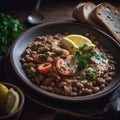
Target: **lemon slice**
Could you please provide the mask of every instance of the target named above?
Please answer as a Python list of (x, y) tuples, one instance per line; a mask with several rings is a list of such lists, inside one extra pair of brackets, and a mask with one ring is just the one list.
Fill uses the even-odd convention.
[(9, 89), (8, 91), (8, 89), (4, 84), (0, 83), (0, 109), (4, 109), (5, 107), (8, 94)]
[(8, 94), (7, 102), (6, 107), (6, 112), (9, 114), (14, 112), (18, 109), (19, 103), (20, 99), (19, 101), (19, 96), (17, 92), (12, 88), (10, 88)]
[(84, 36), (76, 34), (73, 34), (66, 36), (62, 39), (62, 43), (67, 49), (71, 51), (71, 53), (75, 54), (76, 48), (80, 48), (78, 47), (85, 45), (83, 44), (87, 44), (87, 48), (86, 46), (85, 50), (89, 50), (94, 48), (95, 46), (91, 41), (91, 40)]

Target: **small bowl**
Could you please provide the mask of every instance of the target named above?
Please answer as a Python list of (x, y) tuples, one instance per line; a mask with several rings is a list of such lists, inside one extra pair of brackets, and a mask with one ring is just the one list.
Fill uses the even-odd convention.
[(0, 116), (0, 120), (18, 120), (20, 117), (23, 109), (25, 98), (23, 93), (18, 87), (13, 84), (5, 82), (0, 82), (3, 84), (9, 89), (9, 88), (13, 88), (19, 95), (20, 99), (20, 101), (18, 109), (14, 112), (10, 114), (7, 114)]

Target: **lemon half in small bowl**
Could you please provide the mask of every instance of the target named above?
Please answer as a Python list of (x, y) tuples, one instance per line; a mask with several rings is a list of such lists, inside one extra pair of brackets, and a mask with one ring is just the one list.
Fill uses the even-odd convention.
[(2, 105), (2, 108), (0, 110), (0, 120), (15, 120), (19, 119), (20, 116), (22, 112), (24, 105), (25, 98), (23, 93), (18, 87), (13, 84), (5, 82), (1, 82), (0, 85), (0, 92), (1, 91), (3, 91), (2, 95), (1, 92), (0, 93), (1, 98), (3, 96), (7, 96), (1, 99), (4, 99), (4, 105)]
[(13, 113), (14, 112), (18, 109), (19, 105), (20, 99), (18, 92), (17, 92), (12, 88), (10, 88), (8, 94), (6, 106), (6, 110), (7, 114)]

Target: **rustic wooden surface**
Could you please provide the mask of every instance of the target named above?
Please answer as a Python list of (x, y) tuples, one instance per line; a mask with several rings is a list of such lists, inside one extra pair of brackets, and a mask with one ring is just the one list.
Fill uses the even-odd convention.
[[(89, 0), (42, 0), (42, 2), (40, 8), (40, 13), (44, 15), (45, 19), (45, 22), (47, 22), (60, 21), (65, 20), (75, 20), (72, 18), (72, 14), (73, 8), (80, 2), (87, 1)], [(34, 0), (28, 1), (30, 0), (19, 0), (16, 2), (15, 0), (11, 0), (12, 2), (12, 3), (8, 1), (8, 3), (6, 2), (4, 4), (0, 3), (0, 10), (4, 12), (8, 13), (14, 17), (19, 19), (21, 21), (25, 23), (26, 23), (26, 19), (29, 14), (33, 12), (35, 7), (36, 1)], [(119, 0), (90, 0), (88, 1), (92, 1), (97, 4), (102, 2), (103, 1), (108, 1), (117, 6), (120, 11), (120, 6), (119, 8), (120, 3)], [(3, 0), (6, 1), (7, 1), (8, 0)], [(20, 1), (22, 2), (19, 2)]]
[[(44, 15), (45, 19), (45, 22), (61, 21), (64, 20), (75, 20), (72, 17), (72, 13), (74, 6), (78, 4), (81, 1), (79, 0), (43, 0), (40, 9), (40, 13)], [(32, 27), (31, 25), (27, 23), (26, 19), (29, 14), (33, 11), (36, 3), (35, 2), (37, 1), (33, 0), (29, 1), (29, 0), (24, 1), (22, 0), (17, 2), (14, 0), (9, 1), (5, 0), (7, 2), (0, 2), (0, 11), (7, 13), (18, 19), (22, 22), (26, 24), (29, 27), (27, 28)], [(51, 112), (51, 111), (45, 108), (43, 108), (32, 102), (26, 98), (25, 105), (24, 109), (23, 110), (22, 116), (21, 116), (20, 120), (40, 120), (39, 116), (42, 114)], [(55, 118), (57, 119), (55, 120), (65, 120), (70, 119), (74, 120), (78, 118), (71, 118), (68, 116), (59, 116)], [(114, 4), (120, 9), (119, 5), (119, 1), (114, 1), (113, 4)], [(94, 3), (98, 3), (102, 1), (99, 0), (98, 1)], [(0, 78), (3, 79), (5, 78)], [(92, 0), (94, 1), (96, 0)], [(12, 2), (14, 3), (11, 3)]]

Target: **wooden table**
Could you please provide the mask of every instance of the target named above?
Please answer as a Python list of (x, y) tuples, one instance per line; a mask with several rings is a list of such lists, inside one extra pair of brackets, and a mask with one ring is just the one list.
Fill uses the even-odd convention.
[[(40, 13), (44, 15), (45, 19), (45, 22), (61, 21), (64, 20), (75, 20), (72, 17), (72, 13), (74, 6), (78, 4), (81, 1), (79, 0), (58, 0), (43, 0), (40, 9)], [(29, 1), (29, 0), (24, 1), (22, 0), (14, 1), (16, 0), (11, 0), (11, 2), (6, 0), (3, 2), (0, 1), (0, 11), (7, 13), (14, 17), (18, 19), (22, 22), (26, 24), (28, 28), (32, 27), (32, 25), (28, 24), (26, 20), (27, 16), (32, 12), (36, 4), (34, 0)], [(49, 110), (46, 108), (41, 107), (27, 98), (26, 97), (25, 105), (20, 120), (42, 120), (38, 117), (42, 114), (49, 113), (53, 111)], [(73, 120), (77, 120), (78, 118), (71, 117), (66, 115), (57, 115), (59, 116), (54, 119), (57, 120), (68, 120), (66, 119)], [(119, 5), (117, 1), (113, 3), (118, 6), (118, 7), (120, 10)], [(96, 3), (102, 2), (99, 0)], [(2, 78), (0, 79), (5, 79), (2, 75)], [(6, 4), (7, 1), (7, 6)], [(94, 1), (96, 0), (92, 0)], [(4, 74), (3, 72), (2, 74)]]
[[(70, 0), (70, 2), (67, 0), (66, 0), (63, 2), (59, 1), (47, 0), (43, 0), (41, 4), (40, 11), (40, 13), (44, 15), (45, 21), (46, 22), (58, 21), (58, 20), (62, 21), (63, 20), (73, 20), (72, 16), (72, 12), (73, 8), (78, 2), (73, 2)], [(24, 1), (26, 2), (15, 3), (17, 2), (13, 3), (17, 5), (11, 5), (11, 7), (7, 5), (5, 8), (2, 8), (2, 11), (6, 11), (4, 12), (8, 13), (16, 18), (17, 18), (21, 21), (26, 23), (26, 20), (27, 16), (33, 12), (35, 8), (34, 9), (36, 2), (32, 0), (29, 2), (30, 1), (28, 0)], [(30, 3), (28, 5), (27, 2), (28, 2)], [(15, 0), (11, 0), (13, 1)], [(13, 7), (15, 8), (12, 8)]]

